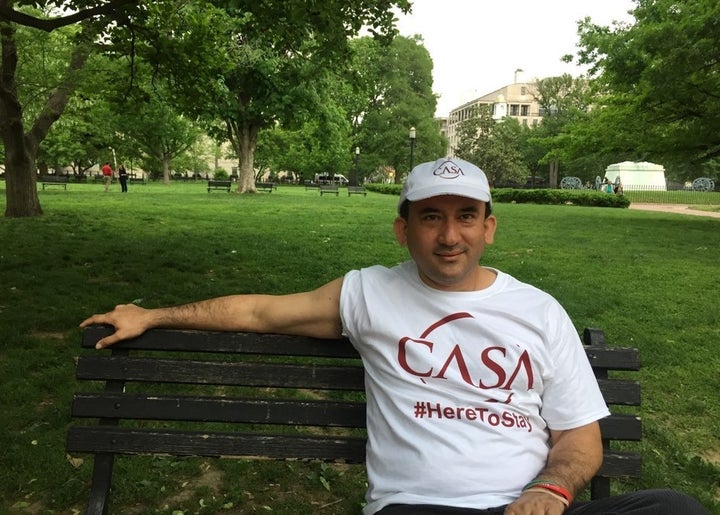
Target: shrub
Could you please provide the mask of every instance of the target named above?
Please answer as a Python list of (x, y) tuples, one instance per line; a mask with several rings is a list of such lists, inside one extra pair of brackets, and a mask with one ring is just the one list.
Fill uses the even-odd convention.
[[(625, 196), (609, 194), (592, 190), (531, 189), (498, 188), (492, 190), (493, 201), (503, 203), (524, 203), (561, 205), (565, 204), (600, 207), (610, 207), (625, 208), (629, 207), (630, 202)], [(366, 184), (367, 190), (385, 194), (399, 195), (403, 185), (391, 184), (372, 184)]]
[(216, 168), (213, 174), (215, 180), (224, 180), (228, 179), (229, 175), (227, 171), (224, 169), (220, 168)]

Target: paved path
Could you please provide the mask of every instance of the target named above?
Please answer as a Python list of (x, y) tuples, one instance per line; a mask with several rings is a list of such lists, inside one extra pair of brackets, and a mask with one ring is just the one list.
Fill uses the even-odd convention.
[(687, 205), (677, 204), (654, 204), (632, 203), (631, 202), (630, 209), (653, 211), (668, 212), (688, 215), (709, 217), (716, 218), (720, 218), (720, 212), (716, 212), (696, 210)]

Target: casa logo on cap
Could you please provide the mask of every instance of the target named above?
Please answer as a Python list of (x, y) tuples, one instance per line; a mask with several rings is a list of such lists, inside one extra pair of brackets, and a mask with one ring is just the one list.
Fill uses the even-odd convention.
[(455, 163), (449, 160), (444, 162), (438, 167), (433, 171), (433, 175), (445, 179), (456, 179), (459, 177), (464, 175), (464, 173), (460, 167)]

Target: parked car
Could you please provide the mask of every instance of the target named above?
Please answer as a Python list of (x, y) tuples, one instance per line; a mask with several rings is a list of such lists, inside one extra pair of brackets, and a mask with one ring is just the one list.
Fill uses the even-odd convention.
[(330, 174), (315, 174), (315, 182), (319, 184), (329, 184), (333, 182), (339, 185), (346, 185), (350, 182), (344, 175), (335, 173), (334, 175)]

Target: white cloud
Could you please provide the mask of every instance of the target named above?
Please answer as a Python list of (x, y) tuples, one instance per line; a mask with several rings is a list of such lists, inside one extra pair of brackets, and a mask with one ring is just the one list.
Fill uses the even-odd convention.
[(437, 111), (437, 116), (447, 116), (450, 110), (468, 101), (513, 82), (515, 71), (521, 68), (526, 78), (554, 76), (566, 73), (576, 76), (586, 72), (573, 64), (560, 62), (563, 55), (577, 53), (577, 21), (589, 15), (594, 23), (609, 25), (615, 20), (626, 21), (633, 20), (627, 13), (634, 5), (632, 0), (520, 0), (499, 2), (486, 0), (413, 0), (413, 14), (398, 16), (398, 29), (403, 36), (421, 35), (434, 63), (434, 92), (440, 94)]

